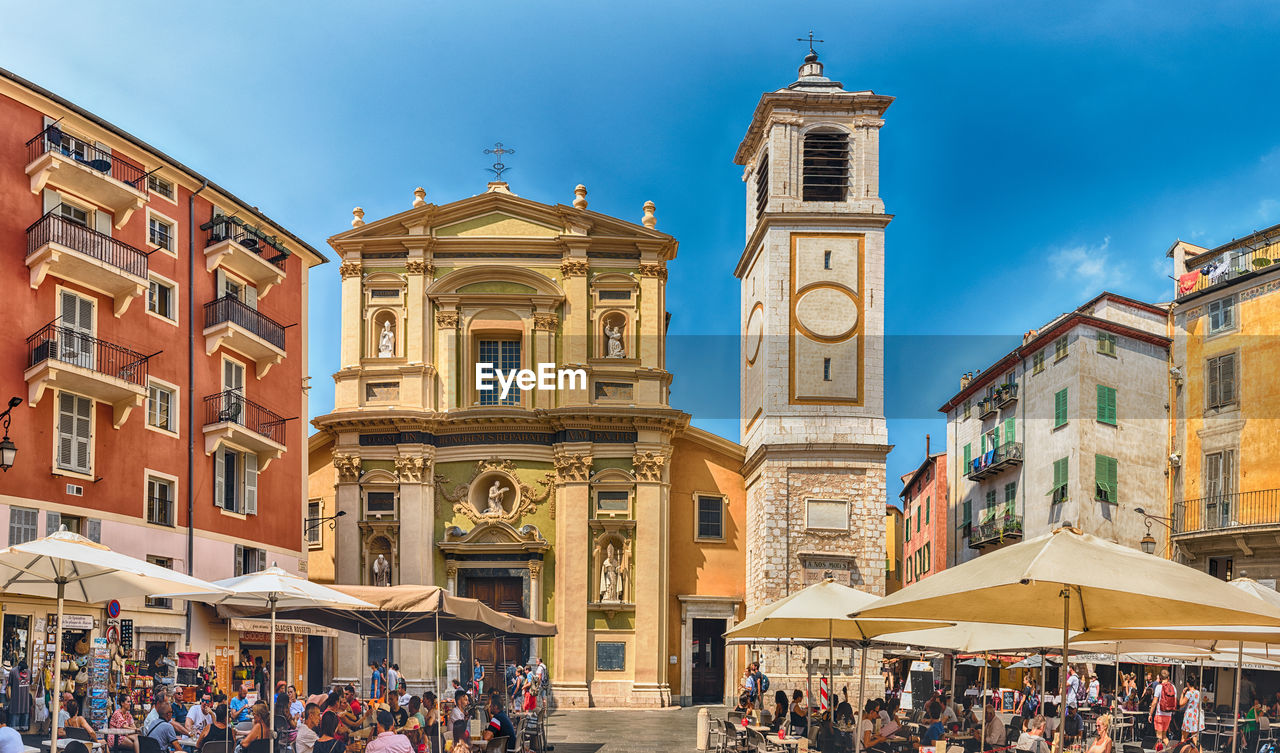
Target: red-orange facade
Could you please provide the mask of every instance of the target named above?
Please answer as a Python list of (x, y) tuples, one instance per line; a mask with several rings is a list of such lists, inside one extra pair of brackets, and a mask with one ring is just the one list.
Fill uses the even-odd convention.
[(911, 473), (904, 477), (904, 487), (900, 495), (903, 509), (903, 543), (902, 562), (903, 584), (908, 585), (946, 567), (947, 525), (947, 513), (946, 453), (931, 454), (926, 453), (926, 459)]
[[(0, 399), (23, 398), (12, 411), (8, 435), (18, 449), (15, 465), (0, 476), (0, 517), (11, 543), (45, 535), (63, 525), (121, 551), (212, 580), (275, 562), (293, 572), (305, 567), (302, 542), (306, 475), (307, 276), (325, 257), (257, 210), (179, 162), (82, 109), (8, 72), (0, 71), (0, 295), (7, 330), (0, 340)], [(159, 624), (181, 607), (136, 603), (139, 620)]]

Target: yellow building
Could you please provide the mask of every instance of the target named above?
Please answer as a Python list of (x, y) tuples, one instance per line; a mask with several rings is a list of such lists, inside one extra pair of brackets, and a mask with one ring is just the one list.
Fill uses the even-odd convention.
[(1165, 552), (1222, 579), (1245, 576), (1273, 584), (1280, 575), (1280, 409), (1280, 282), (1280, 228), (1279, 224), (1210, 250), (1180, 241), (1169, 248), (1177, 280), (1177, 299), (1172, 311), (1173, 367), (1170, 373), (1171, 436), (1169, 486), (1170, 548)]
[(902, 563), (904, 515), (902, 509), (887, 503), (885, 518), (885, 595), (894, 593), (903, 587), (903, 570)]

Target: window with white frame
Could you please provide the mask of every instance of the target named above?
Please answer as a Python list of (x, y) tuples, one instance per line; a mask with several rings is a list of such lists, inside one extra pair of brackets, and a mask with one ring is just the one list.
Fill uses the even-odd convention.
[(724, 498), (716, 495), (697, 495), (696, 538), (700, 540), (724, 540)]
[(170, 320), (176, 320), (175, 293), (175, 286), (165, 281), (153, 277), (150, 279), (147, 303), (147, 308), (150, 312)]
[(58, 469), (81, 473), (90, 473), (92, 469), (92, 438), (91, 434), (93, 401), (85, 397), (66, 392), (59, 392), (58, 403), (57, 436), (58, 434), (56, 465)]
[(224, 445), (215, 452), (215, 485), (214, 494), (215, 504), (229, 512), (250, 515), (257, 514), (258, 456), (251, 452), (243, 452)]
[(175, 484), (172, 480), (148, 474), (147, 484), (146, 519), (148, 523), (173, 527), (175, 523)]
[(56, 209), (56, 213), (63, 218), (81, 226), (89, 227), (89, 214), (88, 210), (82, 208), (65, 202), (61, 202)]
[(147, 181), (147, 186), (149, 191), (170, 200), (174, 200), (176, 195), (173, 183), (155, 175), (149, 175)]
[(1211, 302), (1207, 305), (1208, 323), (1207, 328), (1210, 335), (1234, 329), (1234, 294)]
[(812, 499), (806, 501), (806, 527), (813, 529), (824, 529), (847, 530), (849, 526), (848, 502), (840, 500), (828, 500)]
[(176, 432), (176, 423), (174, 413), (174, 408), (176, 404), (176, 390), (153, 380), (148, 384), (147, 421), (149, 426), (171, 432)]
[(174, 223), (152, 213), (148, 218), (148, 241), (153, 245), (170, 252), (174, 251)]
[(236, 544), (235, 549), (234, 575), (238, 576), (263, 571), (266, 567), (266, 553), (263, 549)]
[[(147, 597), (145, 600), (145, 606), (158, 609), (172, 609), (172, 599), (166, 598), (161, 598)], [(146, 555), (146, 561), (150, 564), (169, 569), (173, 569), (173, 562), (172, 558), (165, 557), (154, 555)]]
[(34, 540), (38, 537), (38, 529), (39, 511), (35, 509), (13, 506), (9, 507), (9, 546), (12, 546)]

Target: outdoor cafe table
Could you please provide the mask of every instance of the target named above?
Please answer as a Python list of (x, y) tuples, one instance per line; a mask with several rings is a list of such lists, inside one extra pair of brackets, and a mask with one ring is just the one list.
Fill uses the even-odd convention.
[(802, 742), (807, 744), (808, 740), (807, 737), (788, 735), (780, 738), (776, 733), (772, 732), (770, 727), (762, 725), (750, 725), (745, 728), (758, 732), (767, 739), (767, 741), (778, 744), (790, 746), (800, 746)]

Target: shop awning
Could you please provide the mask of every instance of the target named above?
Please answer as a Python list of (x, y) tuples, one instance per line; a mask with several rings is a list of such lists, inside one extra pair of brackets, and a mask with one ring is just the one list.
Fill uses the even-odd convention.
[[(338, 637), (339, 632), (331, 628), (303, 622), (286, 620), (276, 620), (276, 632), (277, 636), (286, 635)], [(257, 619), (231, 618), (231, 628), (238, 631), (245, 632), (270, 633), (271, 625), (270, 620)]]

